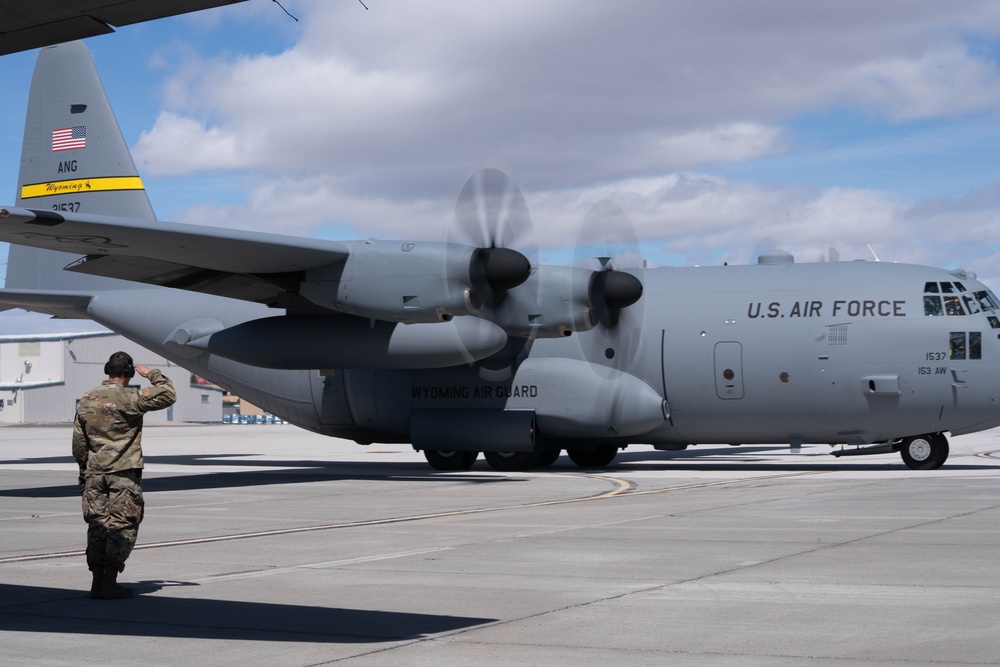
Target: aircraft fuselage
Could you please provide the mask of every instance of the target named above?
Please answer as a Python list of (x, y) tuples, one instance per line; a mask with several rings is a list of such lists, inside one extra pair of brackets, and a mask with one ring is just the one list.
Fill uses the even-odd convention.
[[(155, 299), (147, 289), (95, 298), (89, 313), (97, 320), (306, 429), (365, 442), (410, 442), (414, 416), (439, 418), (442, 430), (464, 411), (482, 416), (497, 412), (533, 412), (537, 417), (537, 439), (555, 447), (587, 441), (670, 446), (691, 444), (808, 443), (868, 444), (924, 433), (968, 433), (1000, 425), (1000, 323), (993, 294), (971, 274), (918, 266), (868, 262), (801, 264), (646, 269), (634, 272), (645, 284), (641, 308), (622, 321), (614, 337), (593, 330), (558, 339), (513, 340), (502, 352), (478, 363), (428, 370), (342, 369), (295, 371), (258, 368), (163, 342), (178, 325), (208, 316), (229, 326), (275, 314), (274, 310), (226, 299), (159, 289)], [(597, 411), (588, 401), (597, 396), (609, 408)]]

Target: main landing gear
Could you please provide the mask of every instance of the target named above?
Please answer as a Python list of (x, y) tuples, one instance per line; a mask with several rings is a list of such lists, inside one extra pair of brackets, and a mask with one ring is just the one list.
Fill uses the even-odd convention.
[[(540, 453), (536, 452), (484, 452), (487, 463), (495, 470), (508, 472), (515, 471), (524, 471), (537, 466), (547, 466), (552, 464), (559, 455), (559, 450), (544, 450)], [(425, 458), (432, 468), (442, 471), (463, 471), (471, 469), (478, 457), (480, 452), (424, 450)]]
[(484, 455), (488, 464), (495, 470), (500, 471), (524, 471), (536, 465), (539, 456), (537, 452), (511, 452), (507, 451), (499, 452), (486, 451)]
[(478, 452), (456, 451), (447, 451), (425, 450), (424, 454), (427, 461), (434, 469), (442, 471), (460, 471), (469, 470), (473, 465), (478, 457)]
[(618, 447), (615, 445), (585, 445), (585, 446), (566, 450), (571, 460), (580, 467), (589, 468), (602, 468), (610, 465), (615, 458), (618, 452)]
[(534, 468), (542, 468), (552, 466), (562, 453), (560, 449), (545, 448), (538, 452), (485, 452), (484, 455), (488, 464), (495, 470), (502, 471), (524, 471)]
[(940, 468), (949, 456), (949, 445), (945, 436), (940, 433), (906, 437), (900, 443), (899, 450), (903, 461), (910, 469), (919, 470), (927, 470)]
[[(508, 472), (526, 471), (533, 468), (542, 468), (552, 466), (563, 451), (557, 448), (545, 448), (537, 452), (484, 452), (485, 459), (493, 470)], [(586, 445), (586, 446), (568, 449), (567, 453), (575, 465), (585, 468), (602, 468), (610, 465), (616, 456), (619, 448), (614, 445)], [(462, 471), (469, 470), (478, 458), (479, 452), (424, 450), (424, 456), (433, 469), (444, 471)]]

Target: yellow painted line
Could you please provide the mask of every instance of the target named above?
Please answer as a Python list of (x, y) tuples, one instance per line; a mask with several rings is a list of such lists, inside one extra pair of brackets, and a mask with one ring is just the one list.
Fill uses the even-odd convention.
[(87, 192), (131, 190), (144, 190), (141, 179), (137, 176), (130, 177), (105, 177), (57, 181), (25, 185), (22, 187), (21, 198), (26, 199), (55, 195), (76, 194)]
[[(630, 483), (620, 479), (597, 475), (574, 475), (577, 476), (611, 482), (616, 486), (612, 490), (595, 495), (568, 499), (543, 501), (513, 505), (450, 511), (408, 516), (292, 528), (170, 541), (136, 545), (135, 550), (202, 544), (253, 538), (274, 536), (358, 527), (376, 526), (441, 518), (546, 506), (606, 499), (622, 494), (630, 488)], [(85, 550), (28, 555), (0, 558), (1, 564), (80, 556), (85, 555)]]

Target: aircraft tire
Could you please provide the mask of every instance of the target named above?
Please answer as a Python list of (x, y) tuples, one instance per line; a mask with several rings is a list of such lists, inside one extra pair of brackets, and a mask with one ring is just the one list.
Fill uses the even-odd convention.
[(938, 469), (944, 464), (948, 457), (950, 450), (949, 444), (947, 439), (944, 435), (939, 433), (934, 436), (941, 441), (942, 450), (942, 454), (932, 469)]
[(442, 471), (458, 471), (469, 470), (475, 462), (478, 457), (478, 452), (424, 450), (424, 454), (427, 461), (434, 469)]
[(546, 448), (542, 450), (539, 454), (535, 465), (539, 467), (548, 467), (554, 464), (561, 454), (561, 450), (557, 448), (551, 449)]
[(488, 451), (483, 453), (487, 462), (494, 470), (506, 472), (511, 471), (525, 471), (536, 465), (539, 456), (537, 452), (492, 452)]
[(602, 468), (611, 464), (617, 455), (618, 451), (618, 447), (614, 445), (588, 445), (583, 447), (571, 449), (567, 449), (567, 453), (572, 461), (578, 466), (588, 468)]
[(900, 454), (907, 467), (914, 470), (928, 470), (940, 467), (944, 462), (948, 455), (949, 450), (947, 440), (942, 434), (926, 434), (925, 435), (913, 436), (903, 439), (900, 449)]

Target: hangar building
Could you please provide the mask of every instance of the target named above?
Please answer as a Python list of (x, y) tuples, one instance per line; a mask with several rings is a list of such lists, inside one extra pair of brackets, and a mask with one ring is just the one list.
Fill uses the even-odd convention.
[[(49, 334), (25, 336), (0, 336), (0, 424), (71, 423), (77, 401), (82, 394), (101, 383), (107, 377), (103, 372), (104, 365), (113, 352), (124, 349), (137, 363), (160, 369), (171, 379), (177, 391), (177, 402), (169, 409), (147, 413), (145, 423), (168, 422), (222, 422), (222, 389), (198, 383), (190, 372), (113, 332), (72, 334)], [(147, 386), (148, 382), (136, 376), (136, 385)]]

